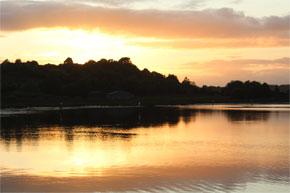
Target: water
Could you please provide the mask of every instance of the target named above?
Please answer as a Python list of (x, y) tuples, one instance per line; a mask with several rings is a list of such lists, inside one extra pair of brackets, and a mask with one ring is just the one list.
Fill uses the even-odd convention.
[(1, 161), (1, 192), (8, 192), (252, 192), (271, 192), (280, 193), (289, 192), (289, 105), (198, 105), (194, 106), (185, 106), (142, 108), (137, 107), (127, 108), (98, 108), (94, 107), (70, 108), (61, 111), (49, 108), (40, 108), (11, 110), (2, 110), (1, 121), (1, 141), (0, 145)]

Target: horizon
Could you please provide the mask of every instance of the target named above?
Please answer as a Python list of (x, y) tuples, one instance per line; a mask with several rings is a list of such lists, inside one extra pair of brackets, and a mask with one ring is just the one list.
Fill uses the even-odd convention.
[(270, 0), (263, 1), (237, 0), (222, 0), (217, 3), (212, 0), (183, 0), (168, 3), (164, 0), (155, 1), (151, 0), (127, 0), (123, 1), (113, 0), (108, 1), (100, 0), (75, 1), (66, 2), (62, 0), (50, 1), (45, 0), (39, 1), (23, 0), (25, 1), (1, 0), (0, 5), (1, 29), (0, 40), (1, 62), (7, 59), (14, 61), (20, 57), (23, 61), (35, 60), (42, 64), (58, 64), (62, 62), (68, 57), (72, 57), (76, 63), (83, 63), (91, 59), (111, 58), (115, 60), (125, 56), (130, 57), (135, 65), (140, 69), (146, 68), (166, 75), (175, 74), (181, 82), (186, 76), (198, 85), (204, 85), (223, 86), (232, 80), (253, 81), (265, 82), (270, 85), (280, 85), (289, 84), (290, 63), (289, 52), (289, 2), (285, 0), (279, 0), (279, 4)]
[[(229, 83), (237, 81), (246, 82), (258, 82), (262, 84), (266, 83), (267, 84), (270, 86), (289, 86), (290, 84), (270, 84), (266, 82), (262, 82), (255, 80), (239, 80), (235, 79), (231, 80), (224, 85), (199, 85), (197, 84), (193, 81), (189, 79), (190, 83), (194, 85), (201, 88), (204, 86), (211, 87), (218, 87), (222, 88), (226, 87)], [(67, 59), (72, 59), (73, 63), (73, 64), (80, 65), (84, 65), (88, 62), (91, 61), (98, 62), (104, 59), (108, 61), (111, 60), (115, 61), (113, 62), (118, 62), (118, 60), (103, 58), (102, 58), (98, 60), (94, 60), (92, 59), (87, 61), (83, 63), (75, 63), (71, 57), (67, 57)], [(64, 64), (65, 60), (61, 63), (57, 64), (48, 63), (44, 64), (40, 64), (38, 61), (34, 60), (30, 60), (24, 61), (20, 59), (15, 59), (21, 61), (21, 63), (33, 62), (33, 61), (37, 62), (38, 65), (52, 65), (59, 66)], [(183, 80), (188, 79), (188, 77), (186, 77), (183, 79), (181, 79), (177, 76), (173, 73), (165, 74), (161, 74), (167, 77), (171, 75), (172, 75), (176, 76), (176, 77), (181, 84)], [(135, 64), (131, 61), (132, 62), (131, 64), (137, 67), (140, 71), (147, 70), (150, 72), (155, 72), (156, 71), (145, 68), (141, 69)], [(6, 61), (10, 62), (11, 63), (16, 63), (16, 61), (11, 61), (8, 59), (7, 59), (3, 61), (0, 61), (0, 64), (2, 64)], [(126, 58), (128, 57), (123, 57), (119, 59)], [(130, 60), (132, 59), (130, 58), (129, 58)], [(160, 73), (160, 72), (158, 72), (156, 73)]]

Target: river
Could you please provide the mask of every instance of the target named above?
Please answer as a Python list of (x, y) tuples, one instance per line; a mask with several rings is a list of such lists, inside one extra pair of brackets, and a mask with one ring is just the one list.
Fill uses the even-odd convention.
[(289, 192), (289, 121), (290, 105), (189, 105), (187, 106), (130, 107), (97, 107), (65, 108), (61, 110), (50, 108), (8, 109), (1, 111), (1, 140), (0, 145), (1, 191), (6, 192), (231, 192), (243, 193), (268, 192), (283, 193)]

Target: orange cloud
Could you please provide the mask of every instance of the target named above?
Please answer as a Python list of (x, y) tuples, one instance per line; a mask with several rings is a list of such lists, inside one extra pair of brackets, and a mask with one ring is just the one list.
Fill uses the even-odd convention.
[(254, 48), (277, 47), (288, 47), (289, 45), (289, 40), (285, 39), (270, 38), (266, 39), (262, 38), (263, 39), (253, 38), (251, 39), (245, 39), (241, 40), (233, 39), (223, 39), (219, 40), (215, 39), (208, 39), (190, 40), (192, 39), (184, 40), (168, 40), (146, 41), (128, 42), (127, 45), (132, 45), (136, 46), (152, 48), (173, 49), (192, 49), (215, 48), (229, 49), (240, 48)]
[(183, 75), (188, 77), (199, 85), (205, 84), (214, 85), (224, 85), (232, 80), (254, 80), (264, 82), (271, 84), (289, 84), (290, 65), (290, 58), (286, 57), (281, 59), (271, 60), (250, 59), (230, 60), (215, 60), (203, 63), (193, 62), (185, 64), (179, 66), (179, 70), (183, 71)]
[(215, 9), (209, 9), (201, 11), (172, 11), (150, 10), (138, 10), (118, 8), (108, 8), (77, 4), (70, 4), (62, 2), (48, 1), (43, 2), (29, 1), (18, 2), (8, 1), (1, 1), (1, 18), (2, 30), (9, 31), (25, 30), (35, 28), (65, 27), (75, 29), (86, 29), (88, 30), (97, 29), (104, 33), (134, 36), (179, 39), (220, 38), (218, 39), (248, 38), (274, 38), (284, 40), (289, 40), (289, 15), (282, 17), (274, 16), (262, 18), (248, 17), (241, 12), (237, 12), (229, 8)]

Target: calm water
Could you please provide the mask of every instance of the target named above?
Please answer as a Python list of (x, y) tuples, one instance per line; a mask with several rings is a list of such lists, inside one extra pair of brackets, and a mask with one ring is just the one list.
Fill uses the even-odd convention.
[(289, 105), (260, 105), (254, 106), (234, 105), (185, 106), (144, 108), (92, 108), (55, 110), (47, 108), (14, 110), (2, 110), (1, 121), (1, 141), (0, 145), (1, 163), (1, 192), (127, 192), (269, 192), (274, 193), (289, 192)]

